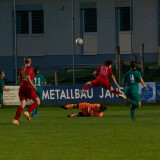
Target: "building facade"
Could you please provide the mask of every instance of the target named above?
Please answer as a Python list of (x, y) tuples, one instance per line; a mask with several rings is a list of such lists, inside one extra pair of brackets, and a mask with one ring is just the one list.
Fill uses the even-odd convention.
[[(86, 0), (44, 0), (16, 0), (16, 22), (14, 15), (14, 1), (8, 0), (0, 0), (0, 65), (1, 63), (0, 69), (5, 71), (8, 79), (11, 81), (15, 81), (15, 66), (16, 60), (18, 70), (23, 64), (23, 58), (26, 56), (31, 56), (33, 65), (44, 66), (60, 66), (67, 65), (72, 67), (73, 62), (73, 58), (75, 65), (92, 65), (102, 64), (105, 59), (115, 60), (115, 50), (118, 45), (120, 48), (120, 52), (122, 55), (122, 59), (126, 61), (130, 61), (133, 54), (138, 56), (138, 62), (139, 60), (140, 45), (144, 44), (145, 61), (157, 61), (158, 55), (158, 48), (160, 40), (159, 7), (159, 0)], [(84, 42), (83, 46), (76, 46), (74, 42), (77, 37), (83, 37)], [(16, 25), (16, 40), (15, 37), (15, 23)]]

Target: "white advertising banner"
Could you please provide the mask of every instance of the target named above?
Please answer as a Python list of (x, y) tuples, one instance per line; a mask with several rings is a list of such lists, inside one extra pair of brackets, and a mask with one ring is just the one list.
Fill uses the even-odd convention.
[[(5, 105), (20, 105), (19, 97), (18, 94), (19, 90), (19, 86), (7, 86), (5, 87), (10, 89), (10, 91), (9, 92), (5, 92), (4, 90), (3, 95), (3, 100), (5, 101)], [(29, 105), (33, 102), (31, 100), (27, 100), (27, 105)]]

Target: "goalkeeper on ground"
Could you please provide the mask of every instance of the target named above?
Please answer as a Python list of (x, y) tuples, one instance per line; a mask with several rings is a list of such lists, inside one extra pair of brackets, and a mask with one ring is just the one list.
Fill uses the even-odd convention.
[(107, 110), (105, 109), (107, 108), (102, 105), (98, 104), (92, 104), (88, 103), (84, 102), (86, 103), (71, 104), (69, 104), (65, 106), (61, 106), (62, 108), (67, 109), (71, 109), (76, 108), (82, 111), (80, 111), (80, 112), (68, 115), (67, 117), (102, 117), (103, 115), (103, 111)]

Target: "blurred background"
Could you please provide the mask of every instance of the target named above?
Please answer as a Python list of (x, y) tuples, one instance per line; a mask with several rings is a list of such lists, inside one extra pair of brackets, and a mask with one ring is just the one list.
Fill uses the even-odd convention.
[[(118, 82), (121, 82), (124, 73), (129, 70), (129, 62), (133, 60), (137, 61), (138, 65), (138, 68), (141, 72), (145, 81), (150, 82), (159, 82), (160, 64), (160, 0), (74, 0), (4, 0), (0, 0), (0, 70), (3, 70), (6, 74), (6, 84), (18, 84), (17, 79), (18, 72), (23, 64), (23, 58), (30, 55), (32, 59), (32, 66), (37, 66), (40, 68), (40, 72), (44, 75), (49, 85), (78, 84), (82, 84), (94, 78), (92, 74), (95, 69), (104, 63), (107, 58), (113, 61), (113, 70)], [(84, 43), (82, 46), (77, 46), (74, 40), (80, 37), (83, 39)]]

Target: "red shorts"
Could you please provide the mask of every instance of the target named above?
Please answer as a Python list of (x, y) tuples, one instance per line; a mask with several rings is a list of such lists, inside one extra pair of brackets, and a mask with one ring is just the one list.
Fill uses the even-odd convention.
[(33, 86), (27, 85), (29, 86), (23, 85), (21, 87), (20, 85), (19, 93), (19, 97), (20, 101), (30, 99), (34, 100), (35, 99), (38, 97), (36, 93), (32, 87)]
[(110, 81), (105, 79), (99, 78), (96, 79), (92, 81), (91, 82), (92, 86), (96, 88), (96, 87), (103, 86), (103, 88), (106, 88), (104, 89), (109, 90), (111, 86), (109, 82)]

